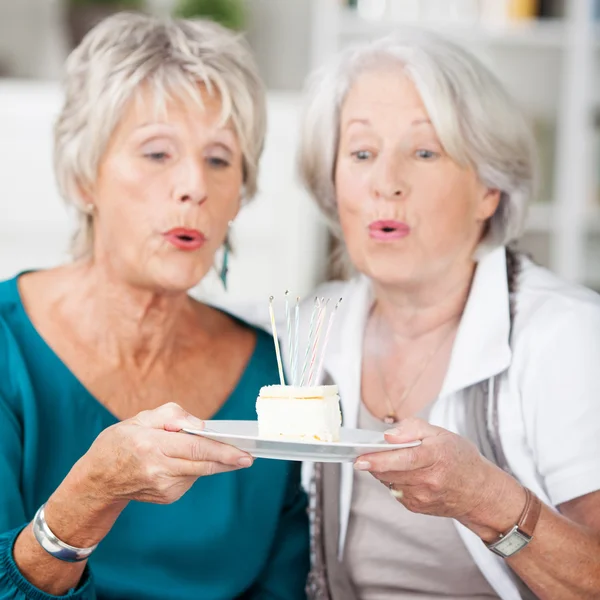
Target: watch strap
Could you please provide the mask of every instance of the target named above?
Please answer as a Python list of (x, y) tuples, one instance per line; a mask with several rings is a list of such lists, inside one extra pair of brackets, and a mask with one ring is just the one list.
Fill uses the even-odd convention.
[(540, 499), (527, 488), (525, 488), (526, 496), (526, 502), (525, 507), (517, 524), (518, 529), (531, 538), (532, 538), (541, 513), (542, 505)]
[[(517, 553), (518, 551), (531, 542), (538, 521), (541, 513), (542, 504), (538, 497), (534, 494), (528, 488), (524, 488), (526, 495), (525, 506), (517, 523), (507, 531), (500, 535), (494, 542), (485, 544), (489, 549), (503, 558), (507, 558)], [(517, 537), (521, 542), (518, 548), (508, 552), (504, 548), (508, 542), (513, 536)]]

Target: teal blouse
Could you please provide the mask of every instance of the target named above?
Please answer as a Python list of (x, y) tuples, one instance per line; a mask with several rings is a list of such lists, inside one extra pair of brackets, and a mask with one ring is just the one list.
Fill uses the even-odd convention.
[[(65, 596), (72, 599), (208, 600), (245, 599), (302, 600), (309, 562), (307, 503), (300, 486), (300, 463), (257, 459), (251, 468), (199, 479), (184, 497), (170, 506), (131, 502), (90, 559), (80, 586)], [(48, 600), (53, 597), (38, 590), (21, 576), (11, 553), (17, 535), (63, 480), (74, 463), (84, 454), (101, 431), (117, 422), (116, 417), (94, 398), (38, 334), (23, 307), (15, 279), (0, 282), (0, 599)], [(256, 347), (232, 395), (213, 418), (222, 419), (255, 420), (255, 402), (260, 386), (278, 382), (278, 370), (271, 336), (258, 328)]]

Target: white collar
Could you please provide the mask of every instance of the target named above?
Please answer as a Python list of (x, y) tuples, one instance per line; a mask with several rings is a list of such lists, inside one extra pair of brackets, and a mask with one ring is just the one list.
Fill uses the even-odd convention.
[(487, 379), (506, 370), (510, 364), (512, 354), (510, 346), (510, 317), (509, 296), (505, 248), (501, 247), (494, 250), (481, 259), (477, 266), (469, 295), (456, 337), (448, 370), (440, 396), (445, 396)]
[[(501, 247), (492, 251), (479, 261), (454, 344), (448, 370), (440, 395), (445, 396), (487, 379), (506, 370), (510, 364), (512, 355), (509, 342), (510, 324), (509, 301), (505, 248)], [(344, 301), (340, 307), (335, 334), (331, 336), (324, 363), (325, 369), (336, 383), (343, 382), (346, 390), (351, 389), (350, 384), (354, 386), (353, 398), (360, 390), (360, 376), (362, 356), (362, 342), (369, 311), (372, 303), (372, 287), (368, 277), (360, 276), (349, 283), (344, 291)], [(354, 420), (346, 413), (345, 420), (349, 426), (353, 426)]]

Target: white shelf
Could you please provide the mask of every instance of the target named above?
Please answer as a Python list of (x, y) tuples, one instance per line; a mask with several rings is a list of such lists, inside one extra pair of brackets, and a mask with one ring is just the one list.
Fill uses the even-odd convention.
[[(350, 40), (361, 41), (377, 38), (392, 33), (400, 27), (411, 26), (428, 29), (467, 45), (476, 44), (503, 45), (535, 48), (560, 49), (565, 46), (569, 37), (568, 25), (561, 19), (550, 19), (526, 21), (519, 23), (514, 23), (493, 25), (461, 23), (439, 23), (422, 21), (416, 22), (399, 22), (388, 19), (376, 20), (364, 19), (354, 9), (342, 8), (339, 14), (339, 36), (346, 41)], [(600, 50), (600, 26), (596, 25), (594, 29), (594, 46)]]
[[(545, 203), (539, 202), (530, 205), (526, 226), (526, 232), (543, 233), (552, 233), (556, 227), (556, 212), (551, 203)], [(600, 234), (600, 207), (589, 207), (585, 212), (585, 231), (588, 233)]]

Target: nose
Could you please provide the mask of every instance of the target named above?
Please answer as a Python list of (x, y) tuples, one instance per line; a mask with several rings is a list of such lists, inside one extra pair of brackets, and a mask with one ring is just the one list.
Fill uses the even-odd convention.
[(207, 189), (204, 174), (203, 166), (193, 159), (182, 162), (177, 174), (177, 182), (175, 188), (175, 198), (178, 203), (201, 204), (206, 200), (207, 194)]
[(393, 157), (380, 157), (378, 167), (375, 171), (373, 184), (375, 197), (390, 200), (398, 200), (406, 196), (408, 188), (408, 184), (402, 174), (403, 170), (400, 160), (397, 160)]

